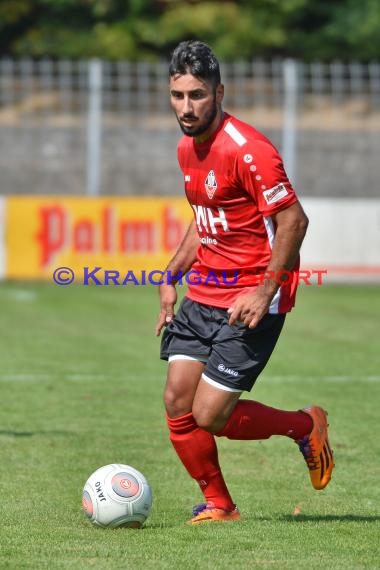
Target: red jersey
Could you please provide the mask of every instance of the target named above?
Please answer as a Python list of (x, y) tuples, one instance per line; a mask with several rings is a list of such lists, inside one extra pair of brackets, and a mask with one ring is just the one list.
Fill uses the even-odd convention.
[[(197, 144), (193, 137), (183, 136), (178, 143), (178, 161), (184, 176), (186, 196), (193, 210), (200, 241), (196, 260), (187, 276), (188, 288), (187, 297), (201, 303), (223, 308), (229, 308), (237, 296), (250, 291), (259, 283), (257, 275), (265, 273), (271, 257), (271, 249), (276, 229), (270, 216), (296, 202), (297, 198), (285, 172), (279, 152), (266, 137), (251, 126), (225, 113), (224, 118), (215, 133), (203, 143)], [(269, 308), (269, 313), (282, 313), (290, 311), (295, 301), (296, 283), (280, 286)]]

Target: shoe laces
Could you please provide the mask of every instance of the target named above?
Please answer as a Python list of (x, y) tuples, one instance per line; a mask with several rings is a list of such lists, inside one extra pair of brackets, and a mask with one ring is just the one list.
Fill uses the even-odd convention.
[[(226, 512), (230, 512), (223, 509), (218, 507), (211, 501), (207, 503), (202, 503), (193, 507), (192, 511), (193, 513), (193, 517), (195, 517), (205, 511), (221, 510)], [(234, 504), (234, 508), (231, 512), (232, 513), (236, 511), (237, 511), (237, 507)]]
[(303, 439), (297, 442), (299, 447), (300, 452), (302, 453), (305, 460), (308, 466), (309, 470), (314, 470), (318, 469), (318, 459), (313, 448), (309, 437), (305, 436)]
[(207, 504), (204, 503), (194, 506), (192, 510), (193, 516), (196, 516), (202, 512), (207, 508)]
[(193, 516), (196, 516), (206, 510), (212, 510), (216, 508), (214, 504), (215, 503), (209, 502), (207, 503), (202, 503), (193, 507)]

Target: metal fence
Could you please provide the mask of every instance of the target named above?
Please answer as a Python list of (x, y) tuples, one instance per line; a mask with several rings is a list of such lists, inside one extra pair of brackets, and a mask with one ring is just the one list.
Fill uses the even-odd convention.
[[(82, 195), (88, 193), (106, 195), (165, 195), (182, 193), (182, 180), (176, 161), (176, 143), (181, 133), (169, 107), (168, 94), (167, 63), (88, 61), (15, 60), (2, 59), (0, 65), (0, 194), (45, 194)], [(270, 137), (283, 153), (288, 171), (300, 196), (379, 196), (380, 130), (380, 63), (360, 64), (356, 62), (345, 64), (340, 62), (307, 64), (290, 60), (260, 61), (222, 64), (222, 75), (226, 90), (224, 108), (252, 124)]]

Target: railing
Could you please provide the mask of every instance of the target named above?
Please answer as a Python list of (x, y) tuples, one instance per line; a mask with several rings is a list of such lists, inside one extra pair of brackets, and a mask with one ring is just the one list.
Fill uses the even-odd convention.
[[(180, 133), (169, 107), (167, 63), (88, 61), (15, 60), (3, 59), (0, 64), (0, 194), (84, 194), (151, 195), (178, 194), (182, 193), (182, 180), (177, 166), (175, 146)], [(225, 109), (248, 121), (269, 136), (283, 153), (288, 172), (300, 195), (317, 196), (378, 196), (380, 144), (380, 63), (374, 62), (368, 64), (332, 62), (307, 64), (291, 60), (255, 61), (222, 64), (222, 74), (226, 89)]]

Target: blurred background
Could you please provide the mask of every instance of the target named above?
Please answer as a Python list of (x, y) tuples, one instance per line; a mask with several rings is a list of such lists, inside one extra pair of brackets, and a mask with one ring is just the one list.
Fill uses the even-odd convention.
[[(0, 7), (0, 183), (2, 228), (0, 255), (1, 277), (51, 278), (51, 269), (63, 259), (68, 265), (100, 262), (133, 263), (149, 254), (151, 264), (169, 256), (178, 238), (177, 232), (168, 246), (167, 237), (181, 220), (180, 233), (186, 226), (187, 216), (173, 206), (183, 194), (182, 179), (176, 160), (176, 143), (181, 133), (169, 107), (167, 66), (172, 49), (183, 39), (199, 39), (210, 44), (221, 62), (223, 82), (226, 88), (225, 109), (254, 125), (272, 140), (282, 154), (287, 171), (312, 221), (303, 250), (304, 268), (327, 268), (331, 280), (380, 280), (380, 204), (379, 200), (380, 118), (380, 6), (378, 0), (242, 0), (238, 1), (158, 0), (2, 0)], [(158, 198), (147, 208), (135, 198)], [(45, 247), (53, 252), (46, 264), (40, 249)], [(115, 238), (109, 230), (116, 218), (119, 230)], [(162, 218), (173, 222), (162, 231)], [(121, 255), (116, 259), (108, 256), (116, 248)]]

